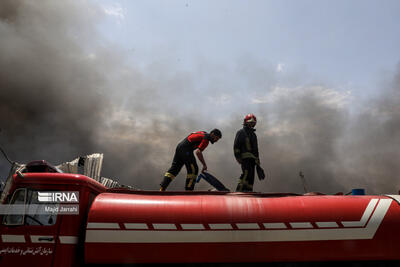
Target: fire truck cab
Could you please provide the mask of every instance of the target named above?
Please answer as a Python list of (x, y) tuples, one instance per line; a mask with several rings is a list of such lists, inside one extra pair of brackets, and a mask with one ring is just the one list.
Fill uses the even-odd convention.
[[(79, 203), (75, 204), (79, 207), (77, 214), (60, 214), (56, 212), (47, 214), (31, 212), (30, 214), (8, 214), (1, 217), (0, 231), (1, 235), (0, 250), (0, 266), (40, 266), (44, 267), (59, 266), (76, 266), (83, 261), (85, 228), (89, 209), (95, 197), (108, 189), (93, 179), (80, 175), (49, 172), (44, 173), (27, 173), (14, 175), (12, 184), (7, 195), (4, 200), (3, 204), (11, 204), (28, 205), (43, 204), (38, 201), (38, 194), (44, 192), (79, 192)], [(59, 209), (60, 205), (56, 203), (48, 203), (45, 207)]]

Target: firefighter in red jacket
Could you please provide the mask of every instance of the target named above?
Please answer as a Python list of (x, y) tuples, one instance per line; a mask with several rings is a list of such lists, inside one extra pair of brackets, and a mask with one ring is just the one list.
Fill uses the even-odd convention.
[(173, 160), (172, 164), (168, 171), (165, 173), (164, 178), (160, 185), (161, 186), (160, 191), (165, 191), (168, 186), (173, 179), (177, 176), (184, 164), (187, 170), (187, 177), (185, 185), (185, 190), (193, 191), (198, 172), (198, 168), (196, 160), (194, 156), (193, 151), (195, 151), (197, 157), (203, 165), (202, 172), (207, 170), (207, 166), (203, 156), (202, 151), (208, 146), (209, 142), (214, 143), (218, 141), (222, 136), (221, 131), (217, 129), (214, 129), (209, 133), (202, 131), (192, 133), (177, 145), (175, 154)]
[(237, 186), (236, 191), (243, 192), (253, 191), (253, 187), (256, 166), (257, 168), (257, 173), (260, 180), (264, 180), (265, 176), (264, 172), (260, 165), (257, 136), (256, 136), (254, 127), (255, 127), (257, 120), (254, 114), (249, 114), (245, 116), (243, 124), (243, 128), (238, 131), (235, 138), (234, 145), (234, 155), (238, 163), (241, 164), (242, 173), (240, 177), (239, 182)]

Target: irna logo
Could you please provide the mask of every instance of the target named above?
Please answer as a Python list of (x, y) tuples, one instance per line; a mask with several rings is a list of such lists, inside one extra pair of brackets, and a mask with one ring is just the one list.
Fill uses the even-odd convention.
[(59, 192), (38, 192), (38, 201), (40, 202), (61, 203), (78, 203), (79, 201), (79, 192), (77, 191), (61, 191)]

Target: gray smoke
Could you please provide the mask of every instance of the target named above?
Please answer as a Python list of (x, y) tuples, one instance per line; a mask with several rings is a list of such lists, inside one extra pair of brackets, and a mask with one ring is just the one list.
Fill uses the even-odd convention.
[(97, 67), (98, 63), (93, 61), (87, 51), (91, 38), (97, 38), (92, 26), (96, 19), (94, 14), (82, 14), (83, 10), (93, 8), (83, 3), (63, 2), (45, 1), (38, 3), (27, 1), (1, 1), (0, 6), (0, 101), (0, 118), (2, 130), (1, 143), (6, 146), (11, 158), (21, 162), (43, 158), (53, 162), (65, 160), (94, 148), (91, 137), (99, 125), (106, 110), (110, 108), (110, 103), (103, 95), (107, 82), (104, 76), (105, 69)]
[[(163, 175), (171, 163), (176, 144), (193, 131), (220, 128), (224, 137), (217, 143), (209, 146), (204, 152), (210, 172), (216, 175), (228, 188), (235, 189), (241, 169), (234, 159), (232, 148), (235, 133), (241, 126), (244, 115), (252, 111), (258, 118), (257, 132), (262, 163), (268, 174), (267, 181), (255, 181), (255, 190), (271, 192), (287, 191), (302, 193), (303, 189), (298, 173), (303, 170), (309, 190), (328, 193), (347, 192), (352, 188), (363, 187), (370, 193), (396, 193), (400, 187), (398, 176), (400, 113), (400, 69), (392, 80), (383, 85), (378, 96), (363, 103), (322, 83), (302, 84), (299, 73), (281, 75), (270, 65), (266, 66), (250, 58), (241, 58), (234, 69), (204, 63), (191, 72), (174, 72), (172, 67), (159, 62), (139, 71), (123, 60), (125, 56), (120, 48), (107, 42), (96, 30), (96, 25), (102, 21), (104, 14), (100, 7), (85, 1), (42, 1), (38, 2), (9, 0), (0, 2), (0, 129), (0, 141), (12, 158), (20, 163), (42, 158), (54, 164), (70, 160), (80, 155), (101, 152), (105, 155), (103, 175), (140, 188), (157, 190)], [(170, 190), (182, 190), (184, 183), (185, 169), (170, 186)], [(8, 164), (0, 160), (1, 177), (7, 174)], [(354, 113), (351, 107), (355, 104), (365, 107)], [(203, 182), (196, 187), (201, 191), (210, 187)]]

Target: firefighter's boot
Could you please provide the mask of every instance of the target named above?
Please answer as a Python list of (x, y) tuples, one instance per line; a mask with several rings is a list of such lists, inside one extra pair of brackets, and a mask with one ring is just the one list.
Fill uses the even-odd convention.
[(243, 174), (241, 176), (239, 180), (239, 182), (236, 189), (236, 192), (252, 192), (253, 190), (253, 185), (248, 182), (246, 178), (247, 178), (247, 170), (245, 170)]
[(160, 191), (165, 191), (167, 187), (168, 187), (171, 182), (175, 177), (173, 174), (167, 172), (164, 177), (163, 181), (160, 184), (161, 188), (160, 186)]
[(193, 191), (194, 189), (195, 184), (196, 176), (195, 174), (189, 174), (186, 179), (185, 186), (185, 190), (188, 191)]
[(245, 181), (240, 181), (238, 185), (237, 184), (236, 192), (252, 192), (253, 190), (253, 186), (249, 184)]

